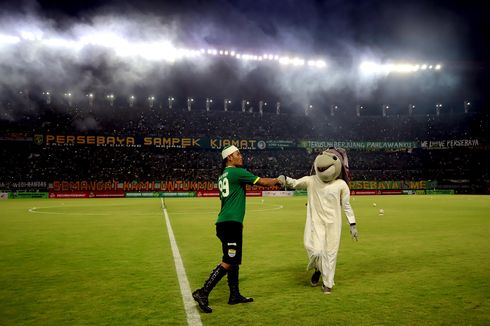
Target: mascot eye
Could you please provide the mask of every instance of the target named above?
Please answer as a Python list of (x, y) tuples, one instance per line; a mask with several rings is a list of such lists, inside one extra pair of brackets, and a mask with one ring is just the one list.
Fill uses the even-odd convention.
[(333, 160), (337, 160), (338, 159), (335, 155), (331, 158), (333, 158)]

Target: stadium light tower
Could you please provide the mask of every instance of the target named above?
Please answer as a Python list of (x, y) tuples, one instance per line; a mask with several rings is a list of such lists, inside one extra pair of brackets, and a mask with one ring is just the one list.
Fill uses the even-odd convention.
[(187, 98), (187, 108), (190, 113), (192, 106), (192, 102), (193, 104), (194, 100), (193, 98)]
[(231, 100), (227, 99), (224, 99), (224, 111), (227, 112), (228, 110), (229, 105), (231, 104)]
[(388, 115), (388, 110), (390, 109), (389, 105), (383, 104), (382, 107), (382, 116), (385, 117)]
[(408, 109), (409, 116), (412, 116), (414, 112), (415, 108), (415, 105), (411, 104), (409, 104)]
[(108, 101), (110, 106), (112, 107), (114, 104), (115, 97), (114, 94), (108, 94), (106, 97), (106, 98)]
[(66, 92), (64, 95), (66, 99), (68, 106), (71, 107), (72, 105), (72, 93), (70, 92)]
[(213, 101), (211, 98), (206, 98), (206, 111), (209, 112), (211, 107), (211, 105)]
[(280, 110), (281, 104), (278, 100), (278, 102), (276, 102), (276, 114), (278, 115), (280, 114)]
[(133, 108), (135, 100), (135, 96), (133, 95), (131, 95), (128, 99), (128, 103), (130, 108)]
[(330, 108), (330, 116), (335, 116), (335, 112), (338, 111), (338, 106), (336, 105), (331, 105)]
[(43, 97), (44, 95), (46, 104), (49, 104), (47, 105), (51, 104), (51, 93), (49, 91), (45, 91), (44, 93), (43, 91)]
[(361, 105), (356, 105), (356, 114), (359, 118), (361, 114), (361, 111), (365, 110), (363, 109), (365, 108)]
[(305, 116), (308, 116), (313, 109), (313, 105), (309, 104), (305, 107)]
[(242, 99), (241, 104), (241, 106), (242, 112), (246, 112), (247, 107), (250, 105), (250, 102), (244, 99)]
[(437, 103), (436, 106), (436, 115), (439, 116), (443, 107), (444, 106), (440, 103)]
[(154, 106), (155, 101), (155, 97), (153, 96), (149, 96), (148, 99), (148, 104), (150, 109), (152, 109)]
[(88, 100), (88, 105), (89, 107), (93, 107), (94, 103), (94, 94), (92, 93), (87, 94), (86, 96)]
[(171, 109), (172, 109), (174, 101), (175, 101), (175, 98), (173, 97), (168, 97), (168, 108)]
[(259, 111), (260, 115), (263, 115), (263, 112), (264, 102), (265, 101), (261, 100), (259, 102)]
[(471, 102), (467, 100), (465, 100), (464, 103), (464, 112), (465, 114), (469, 113), (470, 108), (471, 106)]

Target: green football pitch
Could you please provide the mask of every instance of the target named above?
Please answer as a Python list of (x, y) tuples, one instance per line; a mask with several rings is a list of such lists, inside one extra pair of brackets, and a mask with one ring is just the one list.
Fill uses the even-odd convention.
[[(310, 272), (306, 271), (306, 254), (302, 244), (306, 197), (278, 198), (248, 198), (244, 232), (244, 254), (240, 277), (240, 288), (242, 293), (255, 299), (253, 303), (231, 306), (227, 304), (228, 290), (225, 277), (210, 295), (211, 314), (197, 314), (203, 325), (490, 325), (490, 196), (418, 196), (355, 196), (351, 201), (357, 220), (360, 239), (356, 242), (351, 240), (345, 218), (336, 274), (336, 285), (331, 296), (324, 295), (319, 287), (309, 286)], [(0, 325), (186, 325), (188, 314), (182, 294), (167, 227), (159, 198), (149, 199), (5, 200), (0, 203)], [(188, 280), (191, 290), (198, 289), (221, 258), (220, 242), (215, 236), (214, 223), (220, 204), (217, 198), (165, 199), (169, 218), (185, 271), (180, 277)]]

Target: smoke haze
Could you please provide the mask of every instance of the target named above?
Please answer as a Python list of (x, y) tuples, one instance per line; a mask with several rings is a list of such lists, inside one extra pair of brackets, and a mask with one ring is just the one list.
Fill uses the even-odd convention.
[[(29, 90), (31, 96), (50, 90), (55, 98), (62, 98), (65, 92), (72, 92), (73, 102), (86, 100), (86, 94), (93, 93), (100, 99), (111, 93), (122, 99), (134, 94), (140, 99), (151, 95), (184, 97), (245, 98), (275, 101), (279, 100), (302, 109), (309, 103), (321, 106), (337, 103), (348, 105), (361, 101), (399, 101), (406, 105), (416, 96), (431, 102), (458, 99), (466, 92), (461, 89), (462, 77), (451, 69), (450, 62), (464, 57), (468, 42), (464, 38), (468, 32), (464, 27), (465, 22), (450, 9), (421, 3), (383, 6), (380, 1), (362, 1), (357, 5), (335, 1), (297, 3), (285, 0), (281, 5), (263, 1), (252, 7), (246, 2), (217, 1), (206, 5), (199, 1), (184, 2), (178, 5), (163, 4), (159, 7), (145, 1), (134, 4), (118, 1), (102, 5), (90, 0), (85, 7), (61, 9), (41, 3), (26, 1), (18, 8), (4, 6), (0, 19), (0, 35), (21, 35), (34, 40), (11, 44), (0, 44), (0, 96), (3, 102), (22, 91)], [(271, 53), (324, 59), (328, 65), (327, 69), (310, 69), (306, 67), (286, 67), (273, 62), (247, 62), (227, 57), (202, 56), (169, 62), (119, 54), (108, 44), (90, 44), (76, 50), (76, 43), (45, 47), (37, 38), (75, 41), (94, 34), (115, 35), (129, 41), (135, 49), (145, 42), (163, 42), (178, 48), (207, 49), (229, 49), (244, 53)], [(448, 61), (442, 72), (412, 75), (364, 77), (359, 74), (358, 67), (363, 60), (385, 61), (390, 60), (434, 63)], [(120, 39), (114, 38), (114, 44), (119, 44)]]

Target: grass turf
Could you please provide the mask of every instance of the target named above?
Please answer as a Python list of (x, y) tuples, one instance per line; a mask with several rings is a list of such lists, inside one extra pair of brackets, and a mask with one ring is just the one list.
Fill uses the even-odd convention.
[[(306, 255), (302, 244), (306, 197), (284, 198), (249, 198), (244, 231), (244, 255), (240, 278), (241, 293), (255, 298), (254, 303), (232, 306), (227, 305), (228, 291), (225, 278), (209, 296), (214, 313), (200, 315), (204, 325), (238, 324), (259, 325), (279, 324), (312, 325), (393, 325), (447, 325), (484, 325), (490, 323), (490, 264), (488, 260), (490, 196), (359, 196), (351, 198), (358, 222), (360, 241), (355, 243), (349, 238), (348, 226), (344, 223), (336, 276), (336, 285), (331, 296), (324, 296), (319, 288), (309, 287), (310, 272), (305, 271)], [(94, 199), (90, 200), (12, 200), (0, 202), (0, 325), (37, 324), (54, 325), (65, 324), (119, 324), (177, 325), (186, 324), (186, 318), (159, 199)], [(215, 236), (214, 223), (219, 206), (219, 199), (166, 199), (168, 212), (192, 290), (200, 286), (220, 259), (220, 242)], [(381, 217), (377, 212), (381, 207), (386, 211)]]

